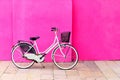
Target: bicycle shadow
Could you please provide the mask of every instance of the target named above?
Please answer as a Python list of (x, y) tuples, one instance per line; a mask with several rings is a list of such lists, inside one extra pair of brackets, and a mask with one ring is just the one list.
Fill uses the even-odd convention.
[(29, 69), (54, 69), (54, 64), (52, 63), (36, 63)]

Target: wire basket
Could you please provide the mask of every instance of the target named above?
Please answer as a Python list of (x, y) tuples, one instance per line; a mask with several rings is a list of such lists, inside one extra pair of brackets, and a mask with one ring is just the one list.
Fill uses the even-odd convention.
[(61, 41), (64, 42), (69, 42), (70, 40), (70, 33), (72, 32), (62, 32), (61, 35)]

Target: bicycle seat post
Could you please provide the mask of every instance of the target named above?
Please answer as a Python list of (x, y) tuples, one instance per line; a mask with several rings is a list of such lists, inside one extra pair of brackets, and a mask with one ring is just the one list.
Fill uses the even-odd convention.
[(39, 52), (38, 46), (36, 41), (32, 41), (34, 42), (34, 46), (36, 47), (38, 54)]

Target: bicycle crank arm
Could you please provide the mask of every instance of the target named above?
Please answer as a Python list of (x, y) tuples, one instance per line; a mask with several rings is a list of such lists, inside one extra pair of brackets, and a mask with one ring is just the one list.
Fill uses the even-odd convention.
[[(44, 61), (44, 57), (42, 57), (42, 55), (39, 54), (39, 55), (33, 54), (31, 53), (31, 54), (24, 54), (24, 57), (26, 57), (27, 59), (29, 59), (29, 60), (33, 60), (39, 63)], [(41, 58), (42, 57), (42, 58)]]

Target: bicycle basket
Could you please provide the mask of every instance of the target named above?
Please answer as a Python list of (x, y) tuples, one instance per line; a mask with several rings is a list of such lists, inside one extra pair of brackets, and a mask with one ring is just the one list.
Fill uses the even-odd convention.
[[(28, 50), (28, 53), (35, 53), (35, 52), (34, 48), (30, 48), (32, 49), (29, 48), (32, 46), (26, 43), (22, 43), (21, 42), (20, 47), (22, 51), (23, 52), (27, 52)], [(30, 49), (30, 50), (29, 50), (29, 49)]]
[(62, 33), (61, 34), (61, 41), (64, 42), (69, 42), (70, 38), (70, 32), (64, 32)]

